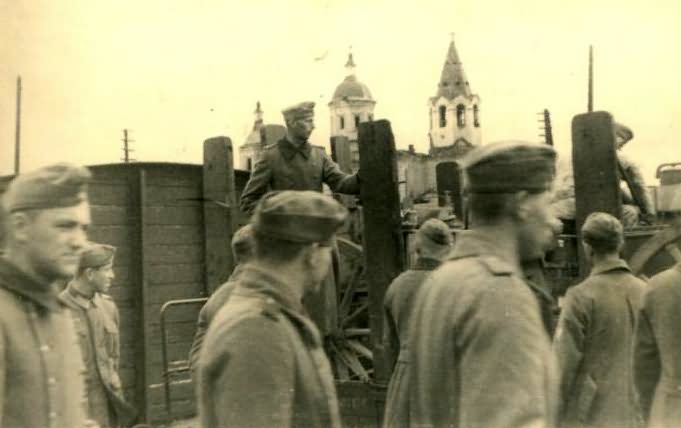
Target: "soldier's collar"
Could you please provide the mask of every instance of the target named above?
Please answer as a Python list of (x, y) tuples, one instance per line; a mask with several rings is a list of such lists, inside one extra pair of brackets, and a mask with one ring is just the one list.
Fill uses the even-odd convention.
[(278, 142), (279, 149), (286, 160), (290, 160), (298, 153), (306, 159), (308, 159), (310, 155), (311, 150), (311, 146), (308, 141), (299, 145), (295, 144), (290, 141), (285, 137)]
[(74, 287), (72, 282), (68, 284), (68, 285), (65, 291), (62, 293), (63, 297), (67, 297), (69, 301), (70, 301), (87, 310), (90, 306), (96, 306), (95, 301), (96, 294), (91, 298), (89, 298), (80, 292)]
[(620, 259), (615, 260), (611, 260), (599, 263), (593, 266), (591, 271), (591, 275), (596, 275), (601, 274), (615, 270), (625, 270), (631, 273), (631, 271), (628, 265), (625, 260)]
[(297, 297), (293, 287), (288, 284), (275, 272), (270, 272), (264, 269), (252, 265), (246, 264), (238, 279), (242, 289), (266, 295), (284, 308), (297, 313), (304, 313), (304, 308), (301, 300)]
[(419, 257), (416, 261), (413, 268), (415, 270), (434, 270), (441, 265), (441, 261), (436, 259), (425, 257)]
[(0, 286), (49, 310), (56, 310), (60, 308), (58, 294), (58, 292), (54, 284), (40, 284), (19, 269), (13, 264), (0, 256)]
[(476, 230), (469, 230), (457, 233), (456, 242), (454, 246), (454, 250), (448, 260), (453, 260), (472, 257), (478, 257), (483, 264), (493, 273), (497, 275), (504, 275), (515, 274), (523, 278), (521, 269), (516, 261), (512, 260), (508, 260), (508, 257), (500, 251), (498, 243), (492, 238)]

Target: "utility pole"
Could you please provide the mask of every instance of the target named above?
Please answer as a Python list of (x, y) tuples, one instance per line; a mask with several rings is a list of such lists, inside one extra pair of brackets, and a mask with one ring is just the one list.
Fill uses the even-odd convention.
[(131, 159), (130, 156), (130, 152), (135, 151), (129, 147), (129, 143), (135, 142), (133, 141), (135, 140), (130, 140), (128, 135), (129, 131), (128, 129), (123, 129), (124, 137), (122, 140), (124, 144), (123, 147), (123, 151), (124, 157), (120, 160), (122, 160), (126, 163), (132, 162), (136, 160), (135, 159)]
[(593, 112), (593, 95), (594, 97), (593, 88), (593, 46), (589, 46), (589, 57), (588, 80), (588, 112)]
[(539, 130), (545, 133), (538, 135), (544, 138), (544, 143), (553, 146), (553, 137), (550, 113), (548, 109), (544, 109), (543, 113), (536, 113), (541, 117), (538, 121), (543, 124), (543, 128), (541, 125)]
[(20, 171), (20, 143), (21, 121), (21, 93), (22, 89), (21, 76), (17, 76), (16, 101), (16, 116), (15, 139), (15, 154), (14, 171), (15, 175), (18, 175)]

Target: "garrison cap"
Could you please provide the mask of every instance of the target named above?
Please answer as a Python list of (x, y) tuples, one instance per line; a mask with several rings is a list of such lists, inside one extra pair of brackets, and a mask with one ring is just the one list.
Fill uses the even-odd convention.
[(302, 102), (282, 110), (282, 113), (286, 121), (292, 120), (296, 120), (314, 116), (314, 111), (315, 103), (308, 101), (306, 102)]
[(116, 248), (110, 245), (91, 242), (82, 254), (79, 265), (79, 269), (90, 268), (98, 268), (112, 262), (116, 251)]
[(332, 241), (335, 233), (344, 223), (347, 216), (347, 210), (334, 199), (319, 192), (311, 191), (281, 191), (266, 194), (260, 201), (255, 210), (252, 221), (253, 229), (256, 234), (293, 242), (308, 243), (328, 243)]
[(620, 123), (614, 122), (614, 129), (616, 138), (621, 139), (620, 144), (624, 145), (624, 144), (633, 139), (634, 135), (632, 130), (628, 127)]
[(582, 236), (585, 242), (593, 247), (600, 248), (608, 248), (615, 249), (623, 240), (623, 227), (620, 221), (612, 215), (602, 212), (594, 212), (587, 217), (582, 227)]
[(555, 176), (555, 168), (556, 152), (550, 145), (511, 140), (483, 145), (471, 151), (459, 164), (464, 170), (465, 184), (466, 190), (471, 193), (514, 193), (519, 191), (542, 192), (550, 189)]
[(421, 225), (417, 231), (417, 235), (435, 244), (444, 246), (452, 244), (452, 236), (449, 227), (441, 220), (434, 218), (432, 218), (427, 220)]
[(87, 200), (87, 185), (91, 178), (91, 175), (87, 168), (66, 163), (58, 163), (16, 176), (10, 183), (3, 197), (3, 206), (8, 213), (37, 209), (65, 208), (77, 205)]

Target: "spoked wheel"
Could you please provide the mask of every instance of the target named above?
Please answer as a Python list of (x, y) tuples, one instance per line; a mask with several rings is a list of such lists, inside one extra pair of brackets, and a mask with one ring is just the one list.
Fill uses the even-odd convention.
[(340, 380), (358, 380), (368, 382), (373, 372), (373, 356), (369, 346), (370, 337), (368, 307), (368, 291), (363, 279), (364, 263), (362, 248), (353, 242), (339, 238), (338, 243), (340, 259), (338, 322), (337, 328), (331, 335), (327, 344), (336, 377)]
[(672, 266), (677, 263), (681, 263), (681, 225), (677, 223), (656, 233), (637, 249), (635, 253), (629, 258), (629, 264), (634, 274), (646, 278)]

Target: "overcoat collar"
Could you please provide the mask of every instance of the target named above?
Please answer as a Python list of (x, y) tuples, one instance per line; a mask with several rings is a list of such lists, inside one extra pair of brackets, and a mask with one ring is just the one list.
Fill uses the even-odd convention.
[(609, 272), (615, 270), (625, 270), (631, 273), (631, 271), (628, 265), (625, 260), (620, 259), (612, 260), (596, 264), (592, 268), (591, 275), (597, 275)]
[(52, 310), (56, 310), (60, 308), (58, 296), (58, 292), (54, 284), (40, 284), (19, 269), (13, 264), (5, 259), (0, 257), (0, 286), (16, 294), (33, 302), (46, 309)]
[(502, 253), (494, 239), (476, 230), (468, 230), (457, 233), (457, 236), (453, 252), (449, 259), (450, 260), (472, 257), (479, 257), (489, 260), (486, 264), (488, 268), (496, 274), (514, 274), (523, 277), (521, 268), (518, 265), (517, 261), (509, 260), (507, 256)]
[(278, 145), (280, 151), (283, 157), (287, 160), (291, 160), (296, 154), (300, 154), (304, 159), (309, 159), (311, 151), (311, 146), (308, 142), (298, 145), (291, 142), (286, 138), (282, 138), (284, 139), (279, 140)]
[(412, 269), (415, 270), (425, 270), (427, 271), (434, 270), (441, 265), (441, 261), (432, 258), (424, 257), (418, 257)]

